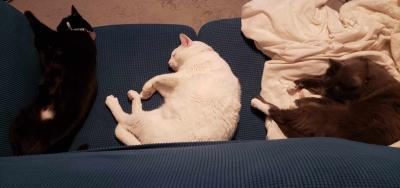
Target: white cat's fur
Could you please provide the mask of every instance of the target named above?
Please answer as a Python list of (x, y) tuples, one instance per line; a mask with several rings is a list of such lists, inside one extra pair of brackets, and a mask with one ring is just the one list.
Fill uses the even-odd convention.
[[(156, 76), (146, 82), (140, 94), (132, 90), (128, 91), (128, 96), (132, 102), (132, 114), (125, 113), (121, 108), (117, 98), (111, 95), (107, 97), (106, 104), (111, 111), (118, 123), (115, 132), (117, 138), (123, 143), (127, 145), (133, 145), (155, 143), (206, 141), (212, 141), (229, 140), (233, 135), (239, 119), (240, 103), (240, 95), (241, 91), (239, 82), (232, 72), (229, 66), (211, 47), (204, 43), (199, 41), (193, 41), (185, 35), (180, 34), (181, 45), (172, 52), (171, 58), (168, 63), (171, 68), (177, 72), (166, 74)], [(164, 104), (157, 109), (150, 111), (142, 111), (141, 99), (147, 99), (151, 97), (157, 90), (164, 98)]]

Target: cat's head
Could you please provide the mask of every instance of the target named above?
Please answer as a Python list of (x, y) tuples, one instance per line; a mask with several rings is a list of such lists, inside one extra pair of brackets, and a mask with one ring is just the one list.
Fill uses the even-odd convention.
[(68, 16), (62, 19), (62, 20), (57, 27), (57, 31), (60, 32), (73, 31), (77, 31), (88, 32), (93, 40), (95, 40), (96, 36), (94, 31), (92, 27), (79, 13), (76, 8), (72, 5), (71, 8), (71, 14)]
[[(46, 26), (35, 17), (32, 12), (28, 11), (24, 13), (34, 33), (35, 37), (35, 45), (39, 53), (40, 61), (43, 69), (52, 63), (64, 64), (62, 62), (76, 56), (80, 56), (82, 52), (83, 53), (88, 51), (91, 53), (95, 53), (96, 49), (94, 40), (95, 34), (94, 36), (93, 28), (82, 18), (72, 5), (71, 15), (63, 19), (57, 28), (58, 31), (55, 31)], [(84, 30), (78, 29), (81, 27), (85, 28)]]
[(353, 100), (361, 97), (368, 94), (378, 88), (384, 86), (379, 84), (383, 84), (389, 80), (393, 80), (387, 71), (381, 66), (367, 59), (363, 58), (354, 58), (341, 62), (337, 62), (330, 59), (330, 66), (325, 74), (325, 78), (327, 82), (326, 94), (325, 95), (331, 98), (342, 101), (347, 100)]
[(186, 61), (201, 53), (214, 50), (211, 47), (204, 43), (199, 41), (192, 41), (189, 37), (184, 34), (180, 34), (179, 36), (181, 44), (176, 49), (175, 48), (171, 54), (171, 57), (168, 63), (171, 68), (175, 71), (177, 71), (183, 66)]

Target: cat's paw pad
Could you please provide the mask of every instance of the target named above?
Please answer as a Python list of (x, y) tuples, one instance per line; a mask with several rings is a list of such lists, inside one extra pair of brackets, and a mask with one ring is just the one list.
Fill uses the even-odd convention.
[(133, 90), (129, 90), (127, 94), (128, 94), (128, 98), (131, 100), (137, 100), (141, 98), (140, 94), (137, 92)]

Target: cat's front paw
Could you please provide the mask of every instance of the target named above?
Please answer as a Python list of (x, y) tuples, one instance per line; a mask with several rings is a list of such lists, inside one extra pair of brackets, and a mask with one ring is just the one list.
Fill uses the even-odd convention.
[(141, 99), (145, 100), (149, 99), (152, 95), (152, 92), (148, 91), (142, 91), (140, 94)]
[(148, 99), (154, 94), (155, 90), (155, 89), (151, 83), (147, 82), (143, 87), (143, 88), (140, 94), (141, 99), (145, 100)]

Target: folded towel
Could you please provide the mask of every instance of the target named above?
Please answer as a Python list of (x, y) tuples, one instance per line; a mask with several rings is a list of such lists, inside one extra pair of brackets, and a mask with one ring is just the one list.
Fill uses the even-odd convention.
[[(323, 75), (328, 67), (328, 59), (341, 60), (362, 56), (384, 66), (392, 76), (400, 81), (400, 73), (399, 69), (400, 59), (400, 10), (397, 0), (355, 0), (345, 3), (338, 12), (326, 6), (328, 0), (253, 0), (242, 6), (242, 31), (246, 37), (254, 40), (258, 49), (271, 58), (264, 66), (260, 95), (264, 100), (281, 108), (295, 108), (294, 100), (304, 97), (316, 96), (305, 90), (295, 93), (287, 92), (294, 88), (294, 80), (310, 75)], [(266, 119), (266, 128), (268, 129), (267, 138), (272, 139), (287, 138), (282, 133), (276, 123), (271, 120)]]

